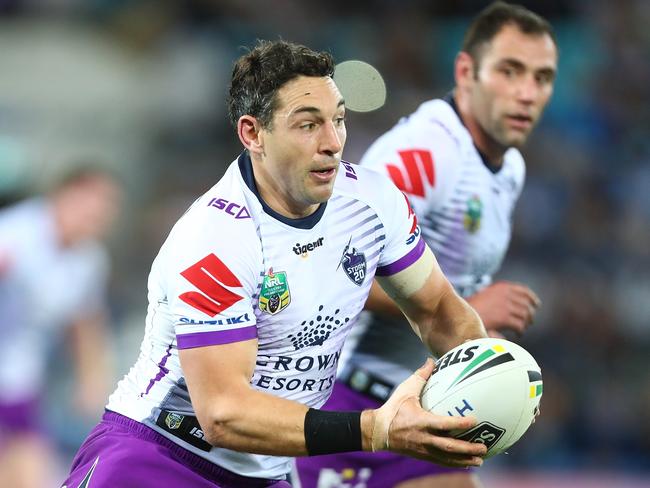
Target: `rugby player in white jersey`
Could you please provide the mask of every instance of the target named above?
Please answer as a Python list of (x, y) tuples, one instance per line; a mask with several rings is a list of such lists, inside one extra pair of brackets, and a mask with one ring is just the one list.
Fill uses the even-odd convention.
[(382, 174), (340, 161), (346, 137), (344, 100), (332, 79), (334, 65), (331, 55), (282, 41), (261, 43), (235, 63), (228, 101), (230, 116), (245, 151), (233, 161), (220, 181), (197, 200), (173, 228), (153, 264), (149, 281), (149, 308), (140, 357), (110, 398), (104, 418), (80, 448), (65, 485), (99, 487), (131, 486), (146, 487), (286, 487), (292, 457), (351, 451), (388, 450), (455, 467), (479, 466), (486, 447), (445, 436), (446, 431), (475, 425), (475, 419), (432, 415), (420, 407), (419, 394), (434, 365), (430, 359), (380, 407), (361, 411), (329, 412), (320, 409), (331, 393), (342, 343), (361, 311), (375, 276), (409, 316), (423, 341), (437, 354), (469, 339), (487, 335), (478, 315), (453, 289), (422, 239), (404, 195)]
[(105, 327), (105, 292), (109, 270), (108, 255), (101, 241), (110, 228), (121, 206), (121, 187), (112, 175), (98, 168), (80, 167), (72, 171), (46, 195), (28, 198), (0, 211), (0, 487), (40, 488), (51, 485), (54, 474), (52, 449), (43, 424), (41, 400), (48, 380), (47, 359), (53, 345), (58, 343), (61, 335), (68, 333), (75, 373), (75, 390), (69, 417), (71, 423), (81, 415), (95, 419), (101, 413), (110, 377)]
[[(455, 62), (455, 90), (445, 98), (428, 101), (377, 140), (363, 157), (361, 164), (388, 174), (409, 199), (420, 224), (424, 239), (433, 250), (443, 271), (457, 290), (477, 310), (489, 332), (497, 336), (500, 330), (509, 329), (522, 333), (531, 322), (540, 302), (535, 293), (525, 285), (503, 281), (492, 283), (492, 277), (499, 269), (511, 236), (511, 215), (524, 183), (525, 166), (518, 148), (525, 142), (551, 96), (557, 64), (557, 49), (550, 25), (545, 20), (522, 7), (496, 2), (476, 17), (467, 31), (464, 44)], [(350, 410), (376, 407), (388, 398), (393, 388), (407, 377), (429, 353), (413, 336), (400, 311), (379, 287), (374, 286), (367, 306), (374, 314), (363, 318), (346, 343), (343, 364), (333, 394), (325, 408)], [(314, 458), (301, 458), (296, 461), (302, 488), (331, 488), (347, 486), (380, 488), (398, 486), (402, 488), (434, 487), (465, 488), (481, 486), (476, 476), (466, 470), (453, 470), (390, 453), (346, 453)]]

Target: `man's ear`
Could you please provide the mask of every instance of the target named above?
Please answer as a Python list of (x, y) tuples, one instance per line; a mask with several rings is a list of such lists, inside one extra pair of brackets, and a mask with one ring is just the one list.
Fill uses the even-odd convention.
[(244, 115), (239, 118), (237, 126), (237, 132), (240, 140), (244, 147), (252, 154), (256, 154), (260, 155), (264, 153), (263, 135), (261, 133), (261, 126), (259, 122), (255, 117), (248, 115)]
[(464, 89), (468, 88), (475, 79), (475, 70), (476, 68), (474, 60), (468, 53), (462, 51), (456, 56), (454, 70), (455, 83), (459, 88)]

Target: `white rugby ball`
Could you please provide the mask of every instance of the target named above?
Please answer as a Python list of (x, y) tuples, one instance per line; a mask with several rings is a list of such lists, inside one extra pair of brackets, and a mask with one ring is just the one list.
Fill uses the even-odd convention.
[(426, 384), (421, 395), (421, 403), (424, 409), (438, 415), (475, 416), (479, 423), (468, 431), (450, 433), (457, 438), (485, 444), (487, 448), (486, 459), (508, 449), (526, 432), (538, 413), (543, 387), (541, 370), (534, 358), (522, 347), (505, 339), (483, 338), (467, 342), (449, 351), (437, 361), (435, 371)]

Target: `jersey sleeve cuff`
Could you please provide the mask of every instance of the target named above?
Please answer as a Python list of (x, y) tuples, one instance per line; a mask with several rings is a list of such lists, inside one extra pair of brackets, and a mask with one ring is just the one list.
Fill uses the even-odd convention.
[(425, 248), (424, 240), (420, 237), (417, 244), (404, 256), (390, 264), (376, 268), (376, 276), (389, 276), (397, 273), (407, 268), (420, 258), (424, 252)]
[(186, 349), (238, 342), (252, 339), (257, 337), (257, 327), (255, 325), (236, 329), (204, 332), (199, 332), (177, 335), (177, 341), (178, 349)]

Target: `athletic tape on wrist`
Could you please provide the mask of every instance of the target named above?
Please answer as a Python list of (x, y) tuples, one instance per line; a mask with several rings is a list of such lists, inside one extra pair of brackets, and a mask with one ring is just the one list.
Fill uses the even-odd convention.
[(357, 451), (362, 451), (361, 424), (361, 411), (349, 412), (327, 411), (315, 409), (309, 409), (305, 416), (304, 429), (306, 447), (309, 456)]

